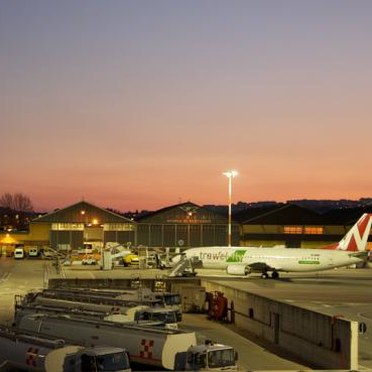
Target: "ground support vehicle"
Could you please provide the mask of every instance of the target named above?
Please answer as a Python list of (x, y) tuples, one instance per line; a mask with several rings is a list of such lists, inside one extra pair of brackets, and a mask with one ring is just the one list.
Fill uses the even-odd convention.
[(4, 366), (20, 370), (35, 371), (58, 372), (108, 371), (127, 372), (131, 371), (128, 356), (124, 349), (115, 347), (93, 347), (85, 348), (81, 346), (73, 345), (67, 343), (63, 340), (56, 340), (39, 336), (35, 333), (30, 332), (26, 333), (4, 326), (0, 326), (0, 367)]
[(85, 255), (82, 259), (81, 261), (82, 265), (96, 265), (97, 263), (97, 262), (96, 258), (92, 255)]
[(55, 299), (43, 298), (38, 298), (33, 302), (28, 303), (22, 300), (22, 296), (16, 295), (15, 300), (15, 309), (14, 322), (16, 326), (20, 320), (24, 315), (37, 313), (48, 314), (66, 314), (75, 315), (86, 318), (110, 321), (120, 323), (133, 323), (160, 326), (167, 328), (178, 328), (177, 315), (175, 311), (170, 309), (145, 306), (136, 306), (127, 308), (113, 307), (109, 305), (101, 305)]
[[(34, 314), (24, 316), (19, 322), (19, 328), (25, 330), (51, 335), (58, 338), (68, 337), (80, 345), (104, 344), (116, 347), (125, 347), (129, 354), (130, 362), (148, 366), (170, 370), (182, 370), (189, 368), (187, 363), (189, 356), (201, 353), (197, 344), (195, 332), (188, 332), (180, 330), (170, 329), (161, 329), (150, 327), (121, 324), (104, 321), (89, 320), (76, 317)], [(222, 356), (226, 359), (220, 362), (220, 364), (226, 366), (227, 370), (236, 366), (234, 352)], [(234, 363), (231, 362), (231, 355), (234, 355)], [(227, 350), (234, 350), (230, 347), (226, 346)], [(235, 365), (230, 367), (230, 363)]]
[(126, 307), (140, 305), (145, 305), (153, 307), (162, 307), (176, 311), (178, 323), (182, 320), (182, 314), (181, 297), (179, 293), (161, 292), (154, 292), (148, 288), (130, 288), (119, 290), (109, 290), (82, 288), (61, 289), (51, 288), (47, 288), (35, 295), (51, 298), (57, 298), (66, 300), (100, 304), (112, 305), (114, 307)]
[(103, 303), (93, 303), (87, 302), (82, 298), (75, 300), (67, 300), (56, 298), (44, 297), (43, 292), (35, 293), (31, 292), (25, 296), (19, 295), (15, 295), (15, 322), (17, 325), (18, 319), (27, 313), (58, 313), (67, 312), (71, 314), (117, 322), (157, 322), (168, 328), (178, 328), (178, 311), (171, 308), (167, 308), (160, 305), (156, 306), (142, 305), (138, 302), (133, 303), (126, 306), (121, 306), (103, 301)]
[(14, 249), (14, 258), (17, 259), (23, 259), (25, 256), (24, 249), (20, 247), (18, 247)]
[(28, 257), (39, 257), (40, 253), (40, 251), (38, 247), (29, 247), (28, 252)]
[(131, 253), (126, 255), (125, 255), (122, 260), (123, 260), (123, 265), (126, 267), (134, 266), (138, 266), (139, 264), (139, 259), (138, 255), (134, 254), (135, 253)]
[[(182, 320), (181, 297), (178, 293), (156, 293), (147, 288), (133, 289), (118, 291), (102, 290), (83, 288), (78, 289), (47, 289), (37, 292), (30, 292), (25, 296), (24, 303), (37, 302), (42, 303), (42, 298), (46, 298), (80, 302), (84, 302), (86, 308), (93, 310), (105, 308), (107, 312), (110, 309), (117, 309), (121, 312), (125, 312), (129, 307), (144, 305), (151, 307), (162, 308), (170, 312), (169, 317), (175, 312), (178, 323)], [(93, 304), (103, 306), (94, 306)]]
[[(238, 357), (234, 348), (221, 344), (217, 344), (207, 339), (206, 344), (198, 345), (189, 350), (185, 365), (185, 370), (200, 371), (205, 371), (238, 370), (237, 361)], [(182, 364), (179, 368), (182, 369)]]

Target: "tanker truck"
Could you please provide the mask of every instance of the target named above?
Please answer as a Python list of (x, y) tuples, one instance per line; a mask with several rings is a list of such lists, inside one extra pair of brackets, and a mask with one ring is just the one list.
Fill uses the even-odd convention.
[(49, 338), (41, 337), (31, 332), (23, 333), (12, 328), (0, 326), (0, 370), (4, 367), (18, 370), (33, 371), (60, 372), (112, 371), (116, 371), (127, 372), (131, 371), (128, 356), (124, 349), (115, 347), (97, 347), (85, 348), (81, 346), (67, 344), (64, 340), (56, 340)]
[(67, 313), (84, 317), (100, 319), (114, 322), (125, 323), (146, 323), (169, 328), (178, 328), (177, 313), (175, 310), (159, 307), (150, 307), (145, 305), (141, 305), (130, 307), (124, 307), (73, 301), (63, 300), (52, 298), (46, 298), (41, 296), (33, 297), (24, 297), (21, 295), (15, 295), (15, 325), (19, 324), (17, 320), (27, 314), (34, 313), (49, 313), (54, 314), (63, 313)]
[(117, 301), (126, 301), (143, 304), (159, 306), (160, 305), (164, 307), (176, 310), (180, 313), (180, 317), (179, 322), (181, 319), (181, 297), (179, 293), (165, 292), (154, 292), (148, 288), (132, 288), (109, 290), (86, 288), (78, 288), (61, 289), (59, 288), (51, 288), (45, 289), (40, 293), (45, 297), (49, 297), (72, 300), (80, 300), (84, 299), (89, 302), (93, 302), (102, 301), (102, 297)]
[(22, 317), (17, 326), (24, 331), (30, 331), (48, 335), (58, 338), (66, 338), (81, 346), (108, 345), (115, 347), (125, 347), (129, 355), (130, 362), (142, 365), (170, 370), (203, 370), (208, 369), (208, 359), (207, 355), (218, 354), (218, 360), (216, 369), (222, 367), (227, 370), (237, 369), (236, 360), (236, 353), (232, 347), (223, 345), (197, 345), (195, 332), (190, 332), (174, 329), (162, 329), (96, 320), (87, 319), (69, 316), (62, 316), (39, 314), (33, 314)]
[(33, 298), (43, 297), (44, 298), (51, 298), (82, 302), (93, 304), (101, 304), (110, 305), (114, 307), (120, 306), (125, 307), (129, 307), (138, 305), (157, 306), (163, 305), (160, 299), (148, 298), (138, 298), (131, 295), (124, 294), (122, 295), (110, 294), (105, 292), (88, 290), (75, 292), (75, 290), (54, 290), (45, 289), (38, 292), (30, 292), (25, 296), (25, 300), (29, 302), (34, 300)]

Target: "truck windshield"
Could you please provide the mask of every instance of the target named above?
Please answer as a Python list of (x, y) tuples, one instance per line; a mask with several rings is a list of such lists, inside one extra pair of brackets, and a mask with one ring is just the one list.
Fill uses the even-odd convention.
[(169, 311), (166, 310), (162, 311), (138, 311), (135, 316), (135, 320), (146, 320), (159, 321), (164, 323), (167, 324), (177, 323), (177, 316), (175, 311)]
[(172, 311), (169, 311), (165, 312), (158, 312), (150, 313), (150, 316), (151, 320), (161, 321), (167, 324), (172, 323), (177, 323), (177, 320), (176, 313)]
[(208, 352), (208, 367), (211, 368), (217, 368), (230, 366), (234, 366), (235, 364), (235, 353), (234, 349), (225, 349), (223, 350), (213, 350)]
[(126, 353), (122, 352), (121, 352), (109, 354), (104, 355), (100, 355), (96, 357), (96, 361), (97, 371), (119, 371), (128, 370), (130, 369), (129, 360)]
[(168, 294), (159, 295), (155, 296), (158, 298), (162, 298), (164, 302), (167, 306), (176, 305), (180, 305), (181, 303), (181, 296), (178, 294), (173, 294), (166, 293)]

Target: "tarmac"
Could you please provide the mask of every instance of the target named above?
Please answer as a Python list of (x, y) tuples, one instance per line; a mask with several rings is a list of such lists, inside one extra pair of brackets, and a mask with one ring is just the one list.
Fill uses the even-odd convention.
[[(207, 318), (207, 314), (200, 314), (184, 313), (180, 328), (183, 329), (196, 332), (198, 342), (204, 343), (207, 338), (214, 342), (226, 344), (234, 347), (238, 354), (238, 365), (239, 371), (298, 371), (311, 370), (311, 368), (300, 363), (299, 361), (291, 360), (289, 356), (284, 354), (268, 345), (263, 345), (256, 340), (250, 339), (250, 336), (241, 332), (232, 324), (214, 321)], [(158, 278), (164, 275), (164, 271), (153, 269), (144, 270), (123, 268), (118, 268), (108, 271), (100, 270), (100, 267), (82, 266), (69, 266), (67, 267), (61, 267), (59, 273), (53, 270), (49, 271), (49, 277), (96, 279), (111, 278), (132, 278), (139, 277), (143, 279), (148, 278)]]

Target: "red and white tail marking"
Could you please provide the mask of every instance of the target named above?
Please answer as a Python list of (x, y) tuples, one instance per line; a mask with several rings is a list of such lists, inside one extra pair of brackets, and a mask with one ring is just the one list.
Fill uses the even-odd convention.
[(365, 213), (361, 217), (356, 223), (348, 232), (340, 242), (336, 245), (335, 249), (349, 251), (353, 252), (362, 251), (366, 250), (367, 244), (372, 222), (372, 214)]

